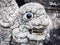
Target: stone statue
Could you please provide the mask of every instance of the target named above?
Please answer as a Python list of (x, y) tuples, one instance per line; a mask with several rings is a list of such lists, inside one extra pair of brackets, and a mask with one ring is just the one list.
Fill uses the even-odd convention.
[[(14, 23), (16, 22), (16, 25), (12, 26), (10, 28), (12, 28), (14, 30), (12, 31), (12, 36), (13, 38), (12, 38), (13, 45), (43, 45), (43, 40), (47, 39), (48, 41), (50, 37), (50, 34), (49, 34), (50, 33), (50, 30), (52, 28), (52, 21), (51, 19), (46, 12), (44, 8), (45, 7), (38, 3), (34, 3), (35, 2), (27, 3), (27, 4), (25, 4), (19, 8), (17, 15), (18, 15)], [(32, 43), (33, 41), (36, 41), (35, 44)], [(18, 26), (18, 25), (20, 25)], [(31, 44), (30, 43), (31, 42)], [(16, 27), (15, 27), (16, 26)], [(31, 41), (32, 41), (32, 42)]]
[(17, 12), (19, 8), (18, 7), (17, 2), (16, 4), (15, 0), (0, 0), (0, 45), (9, 45), (9, 44), (11, 40), (10, 38), (12, 34), (12, 28), (9, 28), (13, 25), (15, 24), (13, 24), (15, 19), (16, 19)]
[[(55, 39), (58, 39), (59, 41), (60, 37), (58, 34), (58, 33), (55, 32), (60, 32), (60, 31), (56, 31), (59, 30), (60, 30), (60, 29), (57, 28), (60, 26), (60, 15), (56, 14), (58, 15), (53, 14), (53, 16), (51, 17), (47, 14), (44, 8), (44, 6), (38, 3), (33, 2), (25, 4), (20, 7), (19, 8), (16, 2), (16, 0), (0, 0), (0, 45), (43, 45), (43, 44), (44, 39), (46, 42), (50, 40), (51, 39), (52, 44), (54, 40), (55, 42)], [(50, 34), (51, 32), (51, 36)], [(53, 29), (54, 28), (56, 29)]]

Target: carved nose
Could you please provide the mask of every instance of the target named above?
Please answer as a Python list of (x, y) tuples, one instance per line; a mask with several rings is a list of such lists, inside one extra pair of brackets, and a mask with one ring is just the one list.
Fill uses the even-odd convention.
[(41, 22), (37, 20), (38, 21), (34, 21), (33, 24), (33, 25), (37, 26), (41, 24)]
[(31, 25), (37, 26), (41, 24), (41, 20), (37, 18), (38, 19), (33, 19), (31, 23), (33, 24)]
[(42, 19), (38, 18), (37, 19), (33, 19), (31, 23), (33, 24), (31, 25), (37, 26), (41, 26), (39, 25), (44, 26), (45, 26), (49, 25), (49, 20), (45, 18), (40, 18)]

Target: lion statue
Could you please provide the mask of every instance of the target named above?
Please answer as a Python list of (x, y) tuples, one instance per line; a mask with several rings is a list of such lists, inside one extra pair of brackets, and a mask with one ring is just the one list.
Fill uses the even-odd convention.
[(42, 5), (38, 3), (33, 3), (35, 2), (31, 3), (33, 2), (29, 3), (27, 3), (20, 7), (17, 15), (18, 15), (16, 19), (17, 21), (18, 23), (19, 21), (19, 26), (13, 29), (12, 34), (13, 40), (12, 38), (13, 44), (14, 45), (43, 45), (43, 41), (46, 39), (49, 40), (50, 36), (50, 31), (52, 28), (52, 21), (48, 14), (46, 12), (44, 8), (44, 6), (42, 6)]

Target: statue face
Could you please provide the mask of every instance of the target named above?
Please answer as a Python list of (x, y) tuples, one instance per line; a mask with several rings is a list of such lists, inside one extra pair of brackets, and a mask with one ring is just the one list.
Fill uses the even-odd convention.
[(20, 22), (20, 27), (24, 27), (22, 28), (18, 28), (23, 30), (21, 31), (24, 31), (25, 28), (27, 32), (28, 31), (29, 32), (27, 36), (29, 39), (34, 40), (43, 40), (44, 39), (46, 34), (48, 31), (45, 29), (47, 29), (50, 24), (51, 26), (51, 21), (48, 15), (47, 15), (43, 6), (37, 3), (28, 3), (20, 7), (19, 13), (17, 14), (19, 14), (18, 18)]

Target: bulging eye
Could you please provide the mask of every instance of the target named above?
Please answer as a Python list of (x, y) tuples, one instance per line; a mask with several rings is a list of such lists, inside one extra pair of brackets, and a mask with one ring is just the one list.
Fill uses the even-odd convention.
[(23, 17), (24, 21), (28, 21), (28, 20), (32, 19), (33, 15), (33, 14), (29, 12), (25, 14), (24, 15)]
[(32, 15), (31, 13), (27, 13), (26, 17), (27, 15), (27, 19), (28, 17), (29, 19), (33, 16)]

